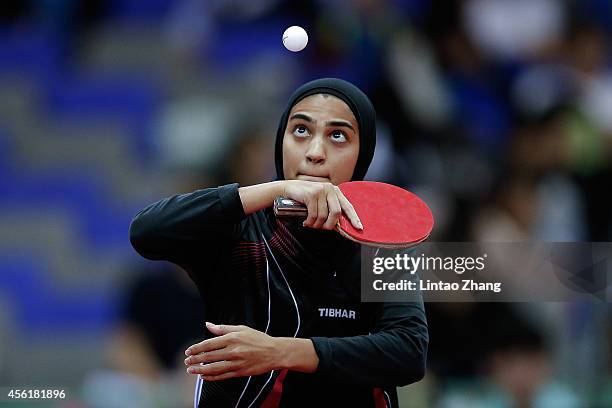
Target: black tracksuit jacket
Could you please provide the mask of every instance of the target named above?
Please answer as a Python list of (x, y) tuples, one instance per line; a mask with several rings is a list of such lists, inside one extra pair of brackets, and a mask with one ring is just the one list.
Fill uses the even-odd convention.
[(270, 208), (245, 216), (236, 183), (165, 198), (143, 209), (135, 216), (130, 227), (130, 239), (137, 252), (147, 259), (171, 261), (186, 270), (199, 289), (208, 321), (219, 324), (243, 324), (273, 336), (308, 338), (312, 340), (319, 359), (317, 371), (311, 374), (282, 370), (251, 377), (236, 378), (217, 382), (197, 380), (194, 403), (198, 407), (398, 407), (395, 387), (418, 381), (423, 377), (428, 341), (427, 326), (422, 302), (412, 303), (361, 303), (360, 298), (360, 247), (331, 231), (314, 230), (277, 220)]

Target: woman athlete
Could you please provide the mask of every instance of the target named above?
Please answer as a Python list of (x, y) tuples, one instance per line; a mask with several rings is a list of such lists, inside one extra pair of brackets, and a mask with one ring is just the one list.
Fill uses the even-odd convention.
[[(148, 206), (136, 215), (130, 227), (130, 239), (135, 249), (147, 259), (172, 261), (185, 269), (198, 287), (207, 316), (205, 339), (185, 350), (187, 373), (197, 375), (194, 407), (398, 407), (396, 387), (419, 381), (424, 375), (428, 336), (427, 326), (422, 302), (404, 303), (360, 303), (360, 246), (332, 231), (341, 213), (345, 213), (357, 229), (362, 226), (352, 206), (336, 186), (345, 181), (363, 179), (372, 159), (376, 141), (374, 108), (366, 95), (353, 85), (343, 80), (326, 78), (304, 84), (293, 93), (280, 120), (275, 147), (276, 181), (245, 187), (233, 184), (168, 197)], [(277, 220), (270, 208), (278, 195), (304, 203), (308, 208), (308, 218), (302, 223)]]

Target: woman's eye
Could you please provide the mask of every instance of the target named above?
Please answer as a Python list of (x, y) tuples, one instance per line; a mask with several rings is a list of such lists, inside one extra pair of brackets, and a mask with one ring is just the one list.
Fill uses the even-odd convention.
[(304, 137), (308, 135), (308, 130), (305, 126), (301, 125), (297, 125), (294, 130), (293, 134), (299, 137)]
[(331, 136), (332, 141), (340, 143), (346, 142), (347, 141), (347, 137), (346, 136), (343, 132), (339, 130), (336, 130), (332, 132), (330, 136)]

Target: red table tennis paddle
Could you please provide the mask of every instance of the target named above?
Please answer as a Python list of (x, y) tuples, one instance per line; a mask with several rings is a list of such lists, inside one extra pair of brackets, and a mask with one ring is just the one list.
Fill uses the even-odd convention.
[[(388, 248), (406, 248), (417, 244), (425, 240), (429, 235), (433, 227), (434, 221), (432, 213), (428, 206), (416, 195), (399, 187), (381, 182), (361, 181), (341, 183), (338, 187), (353, 206), (363, 225), (363, 230), (356, 230), (343, 212), (335, 229), (343, 236), (360, 244)], [(307, 207), (296, 201), (278, 196), (274, 203), (274, 211), (277, 217), (307, 217)]]

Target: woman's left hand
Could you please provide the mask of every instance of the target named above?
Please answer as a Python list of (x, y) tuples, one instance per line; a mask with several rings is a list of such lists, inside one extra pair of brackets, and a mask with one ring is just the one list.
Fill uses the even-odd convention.
[(243, 325), (217, 325), (208, 322), (205, 327), (216, 336), (191, 346), (184, 352), (188, 356), (184, 362), (188, 366), (187, 373), (202, 375), (206, 381), (217, 381), (235, 377), (240, 377), (260, 374), (281, 368), (280, 360), (282, 357), (275, 338), (264, 333)]

